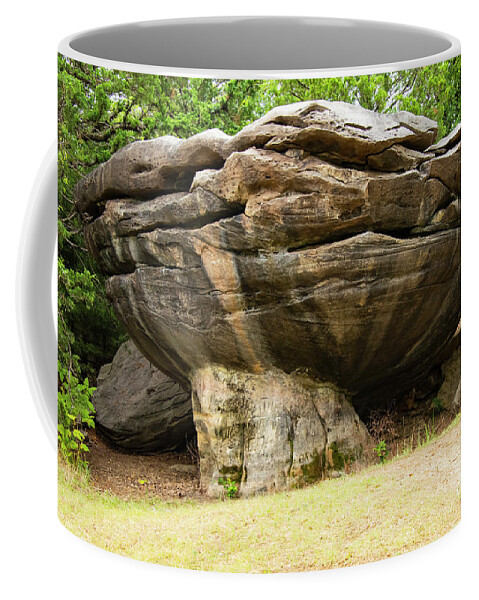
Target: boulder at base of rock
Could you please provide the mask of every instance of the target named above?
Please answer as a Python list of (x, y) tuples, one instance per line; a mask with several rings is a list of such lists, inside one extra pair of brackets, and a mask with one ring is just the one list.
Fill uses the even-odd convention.
[(131, 340), (120, 347), (112, 362), (102, 367), (98, 376), (97, 389), (92, 399), (96, 410), (96, 422), (99, 429), (110, 441), (123, 448), (140, 452), (163, 451), (184, 448), (187, 442), (195, 437), (195, 428), (193, 423), (190, 393), (154, 366), (141, 354)]

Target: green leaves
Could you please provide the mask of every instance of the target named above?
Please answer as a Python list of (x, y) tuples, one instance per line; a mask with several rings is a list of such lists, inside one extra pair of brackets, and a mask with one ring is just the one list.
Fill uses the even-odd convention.
[(83, 458), (83, 453), (88, 452), (88, 448), (84, 442), (85, 436), (82, 430), (83, 426), (94, 427), (94, 408), (90, 399), (95, 388), (90, 387), (87, 378), (81, 383), (73, 373), (71, 361), (67, 369), (59, 359), (58, 366), (59, 383), (58, 398), (58, 439), (59, 447), (65, 459), (77, 466), (87, 466)]
[(228, 499), (232, 499), (236, 497), (238, 493), (238, 487), (235, 481), (228, 477), (218, 479), (218, 484), (223, 486), (224, 490), (225, 490), (225, 494)]
[(385, 462), (389, 454), (389, 451), (384, 440), (382, 440), (373, 448), (377, 455), (381, 463)]
[(58, 324), (58, 435), (59, 446), (65, 458), (76, 465), (85, 466), (86, 462), (82, 459), (82, 454), (88, 451), (81, 428), (86, 427), (94, 427), (94, 409), (90, 399), (95, 388), (90, 387), (87, 377), (82, 381), (75, 375), (81, 371), (79, 357), (73, 352), (72, 347), (75, 341), (74, 333), (68, 326), (68, 317), (75, 313), (77, 305), (91, 306), (95, 300), (95, 277), (88, 270), (78, 271), (66, 268), (63, 258), (59, 255), (58, 264), (58, 309), (59, 313)]

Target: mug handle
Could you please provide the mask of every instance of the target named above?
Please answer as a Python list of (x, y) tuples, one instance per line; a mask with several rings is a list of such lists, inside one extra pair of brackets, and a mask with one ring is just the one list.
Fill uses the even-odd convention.
[(17, 265), (16, 298), (17, 325), (25, 368), (30, 388), (39, 417), (50, 441), (56, 450), (57, 444), (57, 343), (53, 309), (52, 288), (53, 264), (56, 244), (57, 226), (57, 150), (55, 142), (47, 152), (36, 176), (25, 215)]

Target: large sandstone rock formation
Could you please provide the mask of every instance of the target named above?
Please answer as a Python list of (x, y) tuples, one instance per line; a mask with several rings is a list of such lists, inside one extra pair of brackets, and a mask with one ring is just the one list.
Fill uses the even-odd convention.
[(215, 494), (218, 477), (228, 475), (237, 479), (242, 494), (286, 487), (319, 477), (359, 455), (368, 435), (356, 414), (412, 387), (430, 368), (453, 335), (459, 321), (459, 250), (460, 128), (436, 144), (436, 123), (405, 112), (383, 115), (341, 102), (313, 101), (278, 107), (231, 138), (215, 129), (181, 140), (169, 136), (126, 146), (77, 185), (76, 205), (84, 217), (86, 244), (108, 277), (107, 294), (134, 341), (153, 364), (192, 390), (194, 418), (198, 436), (203, 487)]
[(121, 345), (112, 362), (102, 367), (99, 373), (96, 390), (91, 398), (96, 411), (96, 424), (105, 436), (117, 445), (126, 449), (142, 452), (174, 450), (184, 448), (187, 443), (196, 437), (191, 408), (191, 394), (166, 375), (154, 367), (139, 351), (132, 342), (128, 341)]

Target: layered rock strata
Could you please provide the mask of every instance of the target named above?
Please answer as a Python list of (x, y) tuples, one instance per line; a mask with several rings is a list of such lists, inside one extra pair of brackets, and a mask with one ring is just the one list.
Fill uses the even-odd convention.
[(231, 138), (214, 129), (181, 141), (169, 136), (126, 146), (77, 185), (75, 199), (84, 220), (87, 247), (108, 276), (107, 294), (134, 341), (153, 364), (192, 390), (194, 418), (198, 434), (203, 486), (214, 494), (218, 476), (235, 477), (243, 494), (288, 487), (329, 473), (333, 454), (339, 462), (359, 456), (366, 435), (351, 406), (361, 411), (413, 386), (429, 370), (454, 334), (459, 320), (460, 127), (436, 144), (437, 127), (433, 121), (404, 112), (383, 115), (341, 102), (313, 101), (278, 107)]

